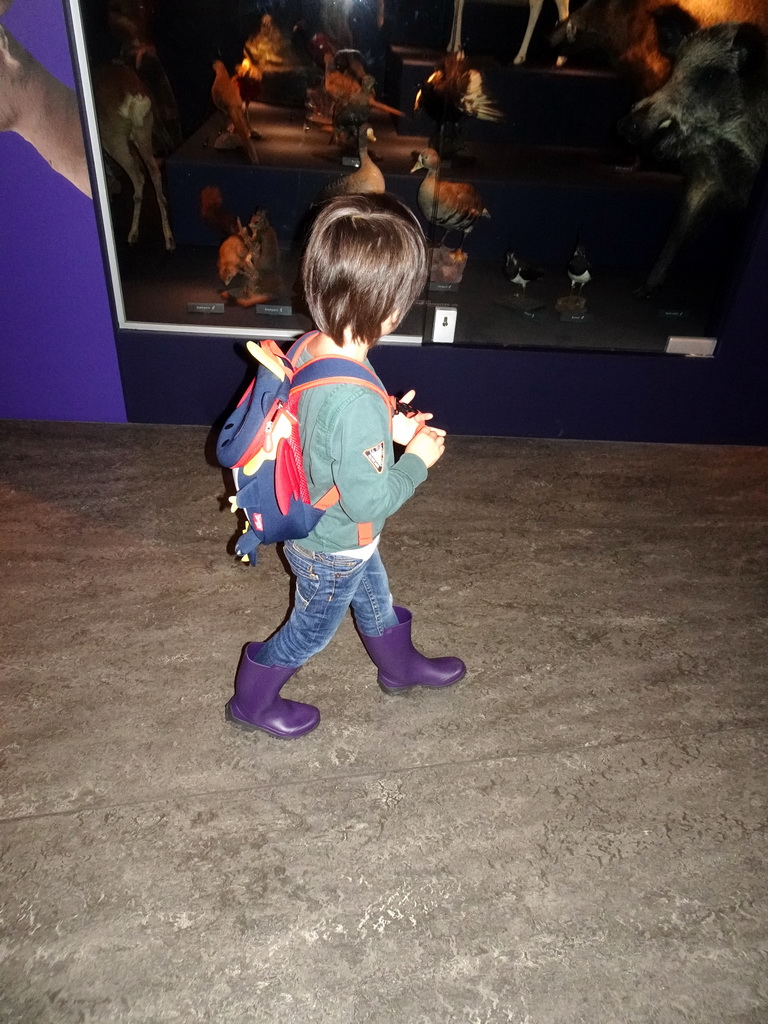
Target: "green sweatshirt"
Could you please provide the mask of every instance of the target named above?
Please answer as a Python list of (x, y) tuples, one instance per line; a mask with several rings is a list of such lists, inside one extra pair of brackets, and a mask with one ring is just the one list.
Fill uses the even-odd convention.
[[(298, 407), (299, 426), (306, 474), (311, 499), (314, 503), (335, 485), (340, 493), (340, 501), (328, 509), (314, 530), (300, 544), (316, 551), (333, 552), (362, 546), (380, 533), (387, 518), (400, 508), (427, 476), (427, 467), (419, 457), (406, 453), (395, 463), (389, 409), (380, 395), (366, 387), (355, 384), (330, 384), (308, 390), (301, 395)], [(371, 524), (368, 535), (358, 531), (358, 524)], [(372, 365), (366, 360), (365, 366), (374, 373)]]

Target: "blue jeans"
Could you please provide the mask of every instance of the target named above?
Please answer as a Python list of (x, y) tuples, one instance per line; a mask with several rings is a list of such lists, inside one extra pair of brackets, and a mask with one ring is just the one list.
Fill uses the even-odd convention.
[(398, 624), (389, 587), (388, 578), (378, 550), (366, 561), (338, 555), (307, 550), (294, 541), (286, 541), (284, 552), (294, 574), (296, 583), (294, 607), (288, 620), (261, 648), (255, 658), (256, 663), (268, 666), (298, 667), (328, 645), (351, 605), (358, 629), (365, 635), (379, 636), (388, 628)]

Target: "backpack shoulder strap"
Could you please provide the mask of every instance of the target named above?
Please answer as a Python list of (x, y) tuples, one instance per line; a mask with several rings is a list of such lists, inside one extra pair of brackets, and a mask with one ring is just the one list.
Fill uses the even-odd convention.
[(286, 356), (291, 362), (295, 366), (297, 360), (303, 352), (306, 347), (319, 333), (316, 329), (299, 337), (289, 348), (286, 353)]
[(294, 374), (291, 387), (291, 396), (298, 395), (308, 389), (322, 385), (336, 383), (350, 383), (364, 386), (378, 393), (389, 407), (390, 403), (388, 395), (372, 372), (358, 361), (344, 356), (321, 356), (304, 363)]
[[(360, 385), (374, 391), (379, 394), (386, 406), (391, 420), (392, 412), (392, 403), (374, 373), (358, 361), (345, 356), (321, 356), (310, 360), (302, 365), (294, 374), (289, 395), (289, 407), (295, 415), (301, 393), (312, 388), (334, 383), (348, 383)], [(324, 510), (336, 504), (341, 498), (338, 489), (335, 485), (315, 502), (315, 507)], [(358, 545), (362, 547), (373, 540), (372, 523), (357, 523)]]

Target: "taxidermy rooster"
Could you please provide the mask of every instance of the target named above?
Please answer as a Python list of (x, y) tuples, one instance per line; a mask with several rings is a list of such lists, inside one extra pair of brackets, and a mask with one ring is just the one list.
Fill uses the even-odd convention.
[(471, 68), (463, 53), (461, 46), (461, 28), (464, 0), (455, 0), (453, 30), (446, 55), (438, 66), (421, 86), (417, 94), (414, 106), (415, 111), (421, 109), (440, 126), (446, 126), (455, 136), (460, 120), (465, 116), (496, 122), (503, 120), (503, 115), (486, 91), (483, 77), (480, 71)]
[(421, 86), (417, 94), (414, 109), (422, 109), (436, 122), (448, 122), (456, 125), (464, 115), (497, 123), (503, 119), (503, 115), (486, 93), (482, 73), (470, 67), (462, 52), (447, 53), (438, 67)]
[(425, 149), (420, 153), (411, 173), (426, 168), (427, 173), (420, 186), (417, 197), (419, 208), (426, 219), (446, 232), (440, 245), (445, 245), (445, 240), (452, 231), (460, 231), (462, 235), (459, 250), (463, 246), (466, 235), (472, 231), (478, 219), (490, 216), (477, 189), (470, 183), (439, 180), (440, 158), (434, 149)]
[(236, 77), (231, 77), (225, 65), (218, 60), (213, 63), (215, 77), (211, 92), (211, 96), (215, 105), (225, 117), (228, 127), (228, 131), (236, 134), (251, 164), (259, 164), (258, 155), (253, 140), (253, 133), (246, 119), (245, 108)]

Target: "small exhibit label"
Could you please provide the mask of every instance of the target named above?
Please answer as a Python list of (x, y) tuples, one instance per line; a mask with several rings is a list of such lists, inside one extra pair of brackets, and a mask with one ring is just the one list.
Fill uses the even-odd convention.
[(199, 314), (224, 314), (224, 302), (191, 302), (187, 304), (187, 312)]
[(679, 309), (671, 309), (659, 308), (658, 313), (659, 317), (665, 319), (683, 319), (690, 316), (690, 310), (681, 308)]
[(273, 304), (260, 304), (256, 306), (257, 313), (285, 316), (292, 315), (293, 311), (291, 305)]
[(587, 313), (569, 313), (565, 312), (560, 314), (560, 321), (570, 323), (584, 323), (592, 321), (594, 319), (593, 314)]

